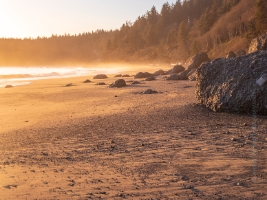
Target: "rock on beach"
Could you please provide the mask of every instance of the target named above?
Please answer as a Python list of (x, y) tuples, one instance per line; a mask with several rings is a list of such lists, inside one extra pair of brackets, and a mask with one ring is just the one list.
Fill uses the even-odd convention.
[(104, 74), (99, 74), (95, 76), (94, 75), (93, 79), (104, 79), (109, 78)]
[(109, 87), (112, 88), (116, 88), (125, 87), (126, 85), (126, 83), (124, 79), (119, 79), (117, 80), (110, 85)]
[(147, 78), (154, 75), (150, 74), (152, 73), (146, 72), (139, 72), (133, 77), (138, 78)]
[(221, 111), (230, 112), (236, 112), (260, 114), (267, 114), (267, 70), (266, 66), (267, 60), (267, 51), (257, 51), (257, 52), (234, 58), (227, 59), (225, 58), (221, 58), (208, 62), (204, 63), (201, 67), (197, 69), (196, 97), (199, 103), (204, 105), (214, 111), (223, 112)]

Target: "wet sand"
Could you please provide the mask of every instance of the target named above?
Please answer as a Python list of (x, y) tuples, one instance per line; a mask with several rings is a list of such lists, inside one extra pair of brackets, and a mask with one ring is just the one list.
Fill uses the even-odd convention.
[[(157, 80), (123, 88), (109, 88), (95, 85), (95, 83), (103, 81), (109, 84), (113, 82), (114, 78), (103, 80), (92, 80), (92, 76), (75, 78), (37, 81), (29, 85), (5, 89), (0, 88), (0, 199), (267, 199), (267, 171), (266, 167), (267, 147), (266, 135), (267, 117), (222, 113), (214, 113), (198, 105), (195, 99), (194, 88), (196, 82), (184, 81), (164, 81), (162, 76)], [(156, 90), (161, 93), (145, 95), (137, 93), (148, 89)], [(81, 83), (87, 78), (91, 79), (93, 83)], [(74, 83), (73, 87), (62, 87), (69, 83)], [(129, 81), (134, 78), (124, 78)]]

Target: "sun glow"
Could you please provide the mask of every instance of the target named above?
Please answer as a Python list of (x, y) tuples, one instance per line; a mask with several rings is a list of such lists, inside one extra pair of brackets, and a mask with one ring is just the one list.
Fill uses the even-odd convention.
[(1, 36), (7, 38), (15, 37), (13, 38), (19, 37), (19, 35), (24, 35), (24, 32), (26, 28), (22, 18), (16, 13), (16, 10), (12, 9), (12, 5), (7, 1), (4, 0), (0, 2), (0, 18)]

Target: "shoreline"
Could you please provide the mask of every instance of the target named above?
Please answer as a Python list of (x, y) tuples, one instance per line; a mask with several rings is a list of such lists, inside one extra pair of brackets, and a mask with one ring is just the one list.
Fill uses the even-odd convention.
[[(5, 199), (35, 199), (120, 199), (124, 198), (135, 199), (146, 199), (151, 198), (166, 199), (210, 199), (214, 198), (231, 199), (249, 198), (266, 199), (267, 172), (265, 166), (267, 147), (264, 134), (267, 126), (266, 116), (256, 118), (257, 128), (256, 135), (252, 135), (254, 123), (254, 116), (223, 113), (215, 113), (197, 105), (194, 92), (196, 82), (186, 81), (165, 81), (161, 79), (134, 86), (130, 85), (124, 88), (110, 88), (94, 85), (98, 81), (103, 81), (108, 84), (113, 82), (117, 78), (111, 78), (104, 80), (92, 80), (90, 76), (73, 78), (37, 81), (30, 85), (8, 89), (0, 89), (1, 96), (0, 105), (6, 105), (1, 107), (0, 160), (0, 175), (1, 179), (0, 188), (1, 197)], [(136, 94), (149, 88), (161, 92), (157, 94)], [(78, 86), (68, 87), (61, 87), (70, 82)], [(91, 79), (94, 83), (81, 83), (87, 78)], [(124, 80), (133, 80), (132, 76)]]

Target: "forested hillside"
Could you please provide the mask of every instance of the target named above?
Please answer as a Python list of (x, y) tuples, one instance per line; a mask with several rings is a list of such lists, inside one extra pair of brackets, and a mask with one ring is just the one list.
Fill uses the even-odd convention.
[(128, 21), (118, 30), (109, 30), (111, 31), (99, 30), (92, 32), (82, 33), (78, 35), (53, 35), (48, 38), (5, 39), (5, 38), (0, 39), (0, 65), (52, 65), (75, 64), (84, 64), (92, 62), (134, 62), (138, 63), (159, 62), (163, 63), (180, 62), (184, 62), (193, 55), (201, 51), (207, 52), (211, 58), (221, 57), (231, 50), (236, 51), (242, 49), (247, 50), (249, 43), (251, 39), (267, 31), (267, 0), (185, 0), (185, 1), (177, 0), (176, 4), (165, 3), (159, 12), (154, 6), (142, 16), (139, 16), (134, 22)]

